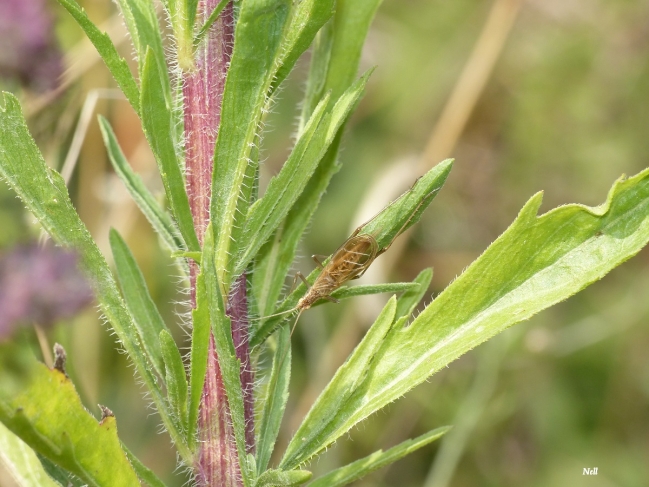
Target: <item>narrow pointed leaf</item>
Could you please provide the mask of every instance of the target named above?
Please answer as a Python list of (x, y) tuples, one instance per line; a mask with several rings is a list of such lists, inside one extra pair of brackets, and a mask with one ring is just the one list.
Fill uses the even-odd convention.
[(171, 90), (168, 72), (166, 64), (162, 38), (159, 23), (155, 9), (154, 3), (148, 0), (116, 0), (119, 6), (123, 16), (137, 55), (140, 79), (144, 79), (142, 75), (148, 50), (151, 50), (156, 60), (162, 68), (159, 81), (163, 87), (164, 96), (167, 100), (171, 100)]
[(306, 120), (324, 94), (331, 90), (334, 100), (348, 88), (356, 77), (363, 46), (376, 11), (383, 0), (365, 0), (361, 1), (337, 0), (336, 9), (331, 22), (320, 32), (316, 39), (303, 110), (302, 119)]
[[(38, 454), (37, 455), (44, 469), (51, 478), (56, 481), (58, 486), (73, 487), (84, 487), (88, 485), (77, 477), (42, 455)], [(122, 447), (124, 450), (124, 446), (122, 443)]]
[[(368, 295), (386, 293), (414, 292), (419, 290), (420, 286), (417, 282), (403, 282), (401, 283), (390, 283), (374, 285), (363, 285), (340, 288), (332, 293), (331, 297), (340, 300), (363, 295)], [(319, 301), (316, 305), (321, 303)]]
[(44, 228), (56, 242), (79, 253), (81, 265), (91, 280), (99, 303), (103, 312), (147, 387), (162, 419), (183, 458), (189, 458), (189, 453), (183, 445), (180, 436), (169, 415), (161, 392), (154, 375), (150, 370), (148, 360), (139, 340), (139, 334), (121, 297), (106, 261), (73, 207), (65, 183), (59, 173), (47, 166), (28, 130), (17, 99), (12, 94), (4, 93), (4, 106), (0, 106), (0, 174), (10, 185)]
[(61, 371), (48, 369), (45, 365), (38, 363), (33, 365), (22, 390), (9, 396), (0, 392), (0, 421), (36, 451), (77, 476), (92, 486), (120, 485), (126, 487), (139, 487), (140, 483), (125, 454), (121, 448), (117, 433), (115, 417), (111, 416), (105, 417), (100, 423), (84, 408), (70, 380)]
[(201, 272), (196, 279), (196, 306), (192, 311), (192, 335), (190, 357), (190, 379), (188, 405), (188, 438), (194, 448), (194, 440), (197, 436), (196, 433), (200, 404), (206, 376), (211, 325), (210, 321), (209, 306), (204, 274)]
[(156, 199), (146, 187), (140, 176), (133, 171), (125, 157), (119, 145), (109, 122), (103, 117), (99, 115), (99, 123), (103, 138), (113, 167), (142, 212), (165, 243), (172, 252), (181, 250), (184, 246), (171, 217), (159, 204)]
[[(194, 38), (193, 43), (194, 47), (198, 47), (209, 30), (221, 13), (230, 0), (221, 0), (213, 10), (208, 18), (198, 32)], [(194, 16), (196, 11), (194, 6)]]
[(164, 328), (160, 333), (159, 337), (162, 354), (164, 360), (167, 394), (171, 409), (177, 420), (180, 430), (186, 431), (187, 419), (187, 407), (188, 387), (185, 370), (180, 352), (171, 334)]
[(122, 448), (126, 455), (134, 470), (140, 479), (146, 483), (150, 487), (166, 487), (166, 485), (156, 476), (154, 472), (147, 467), (122, 443)]
[(283, 40), (281, 51), (282, 55), (279, 61), (280, 67), (273, 82), (272, 91), (273, 93), (276, 89), (292, 70), (298, 59), (309, 47), (313, 41), (317, 33), (334, 14), (335, 0), (302, 0), (295, 8), (288, 28)]
[(267, 96), (276, 68), (276, 60), (281, 40), (292, 2), (288, 0), (251, 0), (242, 3), (235, 32), (234, 48), (226, 81), (222, 103), (221, 122), (215, 148), (211, 206), (212, 227), (215, 234), (216, 263), (223, 292), (227, 292), (232, 277), (231, 272), (235, 262), (229, 257), (238, 255), (238, 249), (231, 247), (241, 240), (232, 237), (234, 231), (241, 228), (247, 213), (252, 182), (245, 180), (252, 149), (257, 141), (257, 128), (267, 101)]
[(403, 295), (398, 298), (397, 304), (396, 317), (399, 318), (403, 316), (410, 316), (428, 290), (433, 275), (433, 271), (430, 267), (421, 271), (415, 279), (412, 284), (419, 284), (416, 286), (406, 291)]
[(338, 370), (306, 417), (290, 443), (280, 464), (280, 468), (286, 470), (294, 468), (331, 443), (341, 435), (335, 422), (323, 420), (340, 416), (345, 417), (354, 411), (348, 408), (347, 404), (356, 400), (362, 400), (358, 387), (364, 382), (385, 337), (393, 326), (403, 325), (405, 317), (398, 320), (395, 325), (396, 299), (393, 295), (381, 312), (376, 321), (361, 343), (357, 346), (348, 359)]
[(257, 457), (256, 461), (258, 475), (267, 469), (280, 428), (288, 397), (288, 390), (290, 381), (291, 361), (290, 338), (290, 331), (288, 327), (282, 327), (277, 334), (277, 346), (273, 358), (272, 366), (263, 402), (264, 405), (259, 428), (259, 437), (257, 441)]
[(179, 162), (177, 158), (174, 143), (174, 135), (175, 129), (170, 102), (165, 96), (161, 81), (162, 71), (151, 49), (148, 49), (142, 72), (141, 100), (143, 128), (157, 162), (168, 201), (188, 250), (197, 252), (200, 248), (193, 224), (189, 203), (185, 189), (185, 185)]
[(109, 239), (115, 263), (118, 278), (126, 305), (132, 317), (141, 339), (141, 343), (150, 361), (160, 378), (165, 378), (165, 369), (162, 352), (159, 340), (160, 333), (167, 328), (154, 302), (149, 293), (144, 277), (127, 245), (116, 230), (111, 229)]
[(436, 440), (445, 434), (451, 428), (447, 426), (438, 428), (416, 438), (402, 443), (385, 451), (379, 450), (368, 456), (318, 478), (309, 484), (309, 487), (338, 487), (350, 484), (355, 481), (380, 468), (384, 467), (425, 446)]
[[(255, 256), (261, 247), (279, 226), (306, 186), (316, 167), (332, 143), (339, 129), (347, 119), (359, 101), (370, 73), (369, 71), (345, 92), (317, 126), (317, 120), (327, 104), (328, 96), (323, 99), (307, 125), (293, 152), (278, 175), (272, 179), (263, 198), (257, 201), (250, 209), (244, 231), (244, 240), (250, 243), (243, 254), (234, 273), (240, 273)], [(313, 132), (315, 124), (318, 128)]]
[[(289, 467), (302, 463), (359, 422), (399, 397), (460, 356), (501, 331), (576, 293), (637, 253), (649, 240), (649, 168), (631, 178), (618, 180), (611, 190), (606, 204), (593, 208), (575, 204), (560, 207), (540, 216), (536, 215), (542, 200), (540, 193), (530, 199), (511, 226), (457, 279), (441, 294), (406, 328), (395, 326), (385, 337), (365, 380), (357, 386), (357, 393), (344, 404), (345, 414), (332, 415), (328, 407), (331, 392), (328, 386), (315, 404), (289, 446), (284, 466)], [(326, 441), (306, 444), (300, 438), (310, 438), (323, 429), (335, 431)], [(373, 334), (371, 328), (364, 341)]]
[(312, 473), (310, 471), (302, 470), (293, 470), (289, 471), (275, 470), (267, 470), (259, 477), (254, 485), (257, 487), (293, 487), (302, 485), (312, 477)]
[(59, 484), (53, 481), (43, 467), (36, 453), (25, 443), (0, 422), (0, 464), (5, 472), (8, 472), (18, 487), (60, 487)]
[(135, 111), (138, 115), (140, 111), (139, 89), (134, 78), (125, 59), (120, 56), (111, 40), (106, 33), (102, 33), (92, 21), (91, 22), (84, 10), (73, 0), (58, 0), (61, 5), (69, 12), (83, 30), (95, 47), (120, 88)]
[(289, 157), (278, 174), (271, 179), (264, 196), (256, 201), (250, 208), (245, 223), (243, 235), (243, 240), (248, 243), (237, 263), (234, 273), (238, 274), (247, 267), (260, 248), (274, 231), (306, 185), (317, 165), (319, 158), (313, 156), (308, 150), (318, 128), (328, 125), (329, 115), (323, 120), (329, 97), (325, 96), (309, 121), (307, 127), (298, 140)]

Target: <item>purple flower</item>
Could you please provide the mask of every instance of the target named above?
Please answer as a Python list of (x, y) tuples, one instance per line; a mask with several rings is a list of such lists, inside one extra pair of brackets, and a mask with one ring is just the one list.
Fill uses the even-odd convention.
[(34, 243), (18, 247), (0, 256), (0, 339), (6, 338), (18, 325), (36, 323), (43, 326), (51, 326), (59, 320), (71, 317), (92, 301), (93, 295), (88, 282), (80, 272), (77, 266), (77, 256), (72, 252), (49, 245), (42, 247)]
[(53, 28), (53, 17), (46, 7), (45, 0), (0, 0), (0, 76), (8, 78), (17, 78), (21, 84), (35, 90), (43, 91), (49, 89), (55, 88), (62, 71), (61, 54), (57, 46)]

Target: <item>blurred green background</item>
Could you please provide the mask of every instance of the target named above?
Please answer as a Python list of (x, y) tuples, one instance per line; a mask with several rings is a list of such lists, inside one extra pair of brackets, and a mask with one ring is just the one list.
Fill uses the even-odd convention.
[[(457, 159), (447, 183), (412, 234), (378, 260), (372, 279), (411, 280), (423, 267), (434, 266), (435, 274), (427, 303), (467, 266), (510, 224), (527, 199), (538, 190), (545, 193), (542, 211), (573, 202), (594, 206), (603, 202), (615, 178), (649, 167), (649, 3), (644, 0), (525, 0), (384, 0), (371, 30), (361, 63), (363, 70), (376, 65), (365, 98), (349, 125), (341, 154), (343, 166), (324, 198), (304, 242), (296, 270), (312, 270), (309, 254), (330, 254), (364, 218), (388, 202), (375, 195), (396, 197), (432, 162), (422, 155), (437, 135), (435, 155)], [(310, 466), (316, 475), (444, 424), (457, 425), (450, 436), (355, 484), (365, 486), (587, 486), (649, 486), (649, 249), (645, 251), (578, 295), (516, 327), (461, 358), (379, 414), (365, 422)], [(70, 373), (87, 407), (98, 417), (97, 402), (115, 411), (120, 435), (135, 454), (173, 486), (181, 486), (187, 478), (176, 470), (176, 455), (126, 361), (92, 308), (77, 318), (50, 331), (50, 340), (62, 343), (68, 352)], [(125, 236), (168, 323), (179, 323), (186, 304), (173, 264), (109, 167), (94, 114), (69, 188), (80, 213), (107, 256), (107, 230), (113, 225)], [(363, 333), (387, 296), (317, 307), (304, 315), (293, 338), (296, 348), (291, 397), (279, 447), (281, 451), (317, 394)], [(50, 164), (60, 167), (73, 137), (84, 100), (93, 89), (114, 88), (114, 83), (68, 15), (53, 1), (47, 6), (55, 14), (57, 39), (66, 55), (65, 90), (55, 96), (22, 89), (8, 81), (1, 82), (22, 95), (31, 127)], [(513, 27), (496, 24), (491, 32), (505, 40), (483, 90), (459, 92), (470, 113), (456, 140), (444, 140), (440, 117), (474, 48), (489, 43), (480, 35), (494, 8), (510, 9)], [(266, 125), (262, 183), (279, 170), (293, 139), (309, 59), (304, 59), (286, 84)], [(153, 188), (159, 188), (154, 161), (142, 138), (137, 119), (125, 100), (100, 100), (94, 111), (110, 118), (129, 160)], [(4, 183), (0, 187), (0, 245), (4, 250), (39, 233)], [(124, 38), (114, 5), (106, 0), (83, 1), (90, 16), (116, 39)], [(27, 334), (20, 337), (39, 354), (37, 342)], [(186, 343), (186, 332), (172, 325), (178, 341)], [(586, 467), (598, 467), (598, 476), (583, 476)], [(132, 50), (124, 41), (120, 50), (130, 60)]]

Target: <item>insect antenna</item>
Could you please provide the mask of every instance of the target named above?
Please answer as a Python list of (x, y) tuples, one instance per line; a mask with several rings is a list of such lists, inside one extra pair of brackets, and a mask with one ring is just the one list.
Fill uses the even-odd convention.
[(294, 331), (301, 315), (304, 310), (305, 309), (300, 309), (298, 314), (292, 327), (291, 330), (289, 337), (288, 346), (282, 357), (278, 370), (282, 370), (281, 369), (288, 353), (291, 349), (291, 338)]
[(299, 308), (295, 307), (288, 310), (281, 312), (261, 317), (250, 319), (250, 321), (258, 321), (265, 320), (269, 318), (280, 316), (293, 313)]

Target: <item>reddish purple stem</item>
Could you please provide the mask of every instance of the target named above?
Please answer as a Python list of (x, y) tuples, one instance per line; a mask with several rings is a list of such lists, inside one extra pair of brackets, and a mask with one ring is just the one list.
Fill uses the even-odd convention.
[[(202, 242), (209, 219), (214, 148), (221, 114), (221, 104), (227, 71), (233, 47), (234, 33), (232, 4), (228, 4), (211, 28), (196, 54), (196, 71), (184, 74), (183, 82), (186, 169), (187, 189), (195, 227), (200, 242)], [(207, 373), (201, 402), (198, 427), (199, 445), (195, 467), (198, 486), (238, 487), (242, 485), (238, 459), (231, 419), (214, 342), (213, 335), (210, 339)], [(233, 339), (237, 354), (242, 363), (241, 378), (245, 409), (246, 433), (246, 450), (254, 454), (253, 387), (254, 378), (249, 359), (246, 279), (245, 274), (236, 279), (228, 300), (227, 314), (231, 317)], [(197, 24), (204, 22), (219, 2), (215, 0), (201, 0), (198, 5)], [(198, 267), (193, 261), (190, 265), (191, 305), (195, 306), (195, 283)]]

